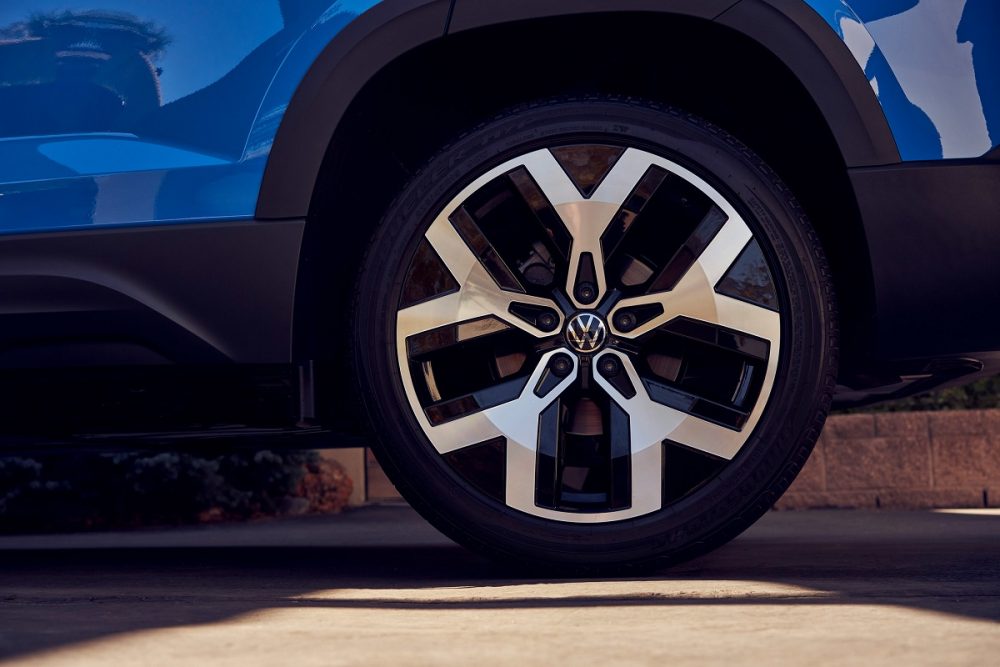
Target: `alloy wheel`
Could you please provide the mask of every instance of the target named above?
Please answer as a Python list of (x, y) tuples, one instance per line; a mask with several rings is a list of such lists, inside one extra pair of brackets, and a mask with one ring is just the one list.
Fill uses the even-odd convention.
[(395, 325), (397, 359), (407, 404), (433, 448), (459, 476), (483, 494), (517, 511), (570, 524), (610, 522), (654, 513), (716, 475), (740, 452), (765, 410), (778, 372), (782, 328), (781, 303), (761, 244), (737, 208), (703, 178), (678, 163), (639, 148), (600, 143), (575, 143), (532, 150), (494, 167), (468, 184), (434, 216), (405, 274)]

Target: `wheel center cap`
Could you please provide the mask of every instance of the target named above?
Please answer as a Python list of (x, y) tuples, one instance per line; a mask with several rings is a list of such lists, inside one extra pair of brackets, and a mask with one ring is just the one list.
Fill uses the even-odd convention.
[(578, 352), (590, 354), (600, 349), (606, 343), (608, 335), (607, 325), (599, 315), (585, 312), (576, 314), (568, 320), (565, 332), (565, 337), (571, 348)]

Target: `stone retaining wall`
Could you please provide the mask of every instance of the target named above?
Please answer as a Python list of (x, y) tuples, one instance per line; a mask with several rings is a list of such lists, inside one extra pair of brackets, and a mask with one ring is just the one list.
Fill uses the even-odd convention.
[[(840, 508), (865, 508), (1000, 507), (1000, 410), (842, 415), (830, 417), (814, 452), (790, 489), (774, 506), (779, 509)], [(373, 458), (368, 456), (368, 500), (392, 500), (400, 498)]]
[(841, 415), (830, 417), (814, 452), (796, 481), (776, 505), (777, 509), (855, 508), (1000, 507), (1000, 410)]

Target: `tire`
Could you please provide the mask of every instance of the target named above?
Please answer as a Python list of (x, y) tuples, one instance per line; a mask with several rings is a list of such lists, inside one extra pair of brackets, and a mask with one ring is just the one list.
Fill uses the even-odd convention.
[(440, 152), (401, 192), (372, 237), (357, 285), (352, 358), (361, 396), (376, 438), (377, 457), (400, 492), (424, 517), (456, 541), (500, 560), (565, 572), (594, 572), (666, 564), (706, 552), (739, 534), (773, 505), (806, 461), (826, 417), (836, 377), (837, 334), (833, 290), (821, 244), (793, 195), (758, 157), (726, 132), (682, 111), (632, 100), (599, 98), (549, 101), (521, 107), (480, 126)]

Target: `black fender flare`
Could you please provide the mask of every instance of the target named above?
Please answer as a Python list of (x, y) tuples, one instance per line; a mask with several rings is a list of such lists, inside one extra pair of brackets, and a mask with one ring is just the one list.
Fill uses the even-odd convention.
[(817, 104), (836, 140), (847, 168), (900, 163), (897, 146), (877, 99), (860, 67), (837, 34), (803, 0), (384, 0), (347, 26), (323, 51), (296, 90), (276, 135), (261, 185), (255, 217), (262, 219), (300, 218), (307, 215), (315, 183), (331, 139), (355, 97), (381, 69), (413, 48), (468, 30), (548, 17), (607, 12), (653, 12), (685, 15), (710, 20), (753, 39), (788, 66)]
[(316, 180), (332, 137), (351, 104), (367, 83), (384, 67), (410, 50), (445, 36), (454, 0), (383, 0), (350, 23), (328, 44), (306, 74), (293, 95), (276, 134), (265, 169), (256, 208), (256, 219), (302, 218), (307, 215)]

